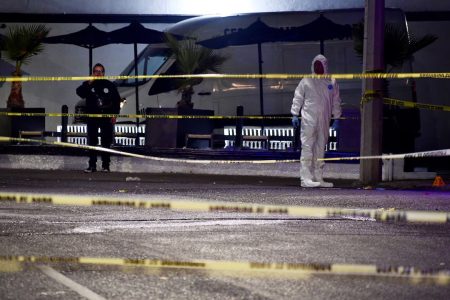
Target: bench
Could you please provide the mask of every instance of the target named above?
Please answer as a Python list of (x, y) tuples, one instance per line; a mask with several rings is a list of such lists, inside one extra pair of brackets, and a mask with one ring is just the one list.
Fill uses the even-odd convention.
[[(269, 150), (283, 150), (292, 149), (294, 142), (294, 130), (292, 126), (266, 127), (262, 131), (260, 126), (243, 126), (242, 130), (243, 140), (242, 146), (252, 149), (261, 149), (265, 148)], [(234, 137), (236, 134), (236, 126), (224, 126), (224, 135), (231, 137), (225, 140), (225, 147), (234, 147)], [(331, 128), (329, 130), (330, 141), (326, 145), (326, 151), (337, 151), (337, 132)], [(243, 138), (246, 137), (254, 136), (255, 138)], [(265, 146), (266, 139), (267, 137), (267, 146)], [(263, 137), (260, 139), (256, 138), (257, 137)]]
[(19, 131), (19, 138), (33, 137), (37, 137), (42, 138), (44, 137), (44, 131)]
[[(215, 140), (216, 141), (234, 141), (235, 137), (235, 136), (226, 135), (218, 134), (186, 134), (185, 145), (187, 147), (189, 147), (189, 141), (196, 140), (207, 140), (208, 142), (208, 146), (209, 148), (213, 148)], [(269, 149), (269, 137), (267, 136), (259, 136), (243, 135), (242, 138), (243, 141), (259, 142), (263, 143), (264, 148)]]
[[(261, 131), (261, 127), (255, 126), (243, 126), (242, 131), (243, 141), (242, 146), (252, 149), (284, 150), (292, 147), (294, 135), (292, 127), (266, 127)], [(233, 126), (225, 126), (224, 129), (224, 135), (233, 137), (225, 141), (225, 147), (234, 147), (234, 136), (236, 135), (236, 128)]]
[(208, 147), (211, 148), (213, 147), (214, 135), (215, 134), (186, 134), (185, 143), (185, 147), (188, 147), (190, 139), (191, 140), (207, 140), (208, 142)]
[(47, 137), (60, 137), (61, 135), (61, 133), (60, 132), (50, 131), (36, 131), (24, 130), (20, 130), (18, 136), (20, 138), (32, 138), (30, 139), (37, 138), (43, 140)]
[[(141, 146), (145, 145), (145, 125), (140, 125), (138, 129), (135, 124), (115, 124), (114, 131), (114, 143), (125, 146), (134, 146), (136, 142), (136, 136), (139, 135), (139, 145)], [(67, 125), (67, 142), (72, 143), (83, 145), (87, 145), (87, 128), (86, 124), (75, 124), (71, 125)], [(61, 133), (62, 129), (62, 125), (57, 125), (57, 132)], [(62, 141), (59, 137), (57, 141)]]

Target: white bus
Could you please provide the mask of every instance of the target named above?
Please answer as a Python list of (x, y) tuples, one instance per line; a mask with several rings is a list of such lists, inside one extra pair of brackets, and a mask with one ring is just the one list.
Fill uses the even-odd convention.
[[(278, 28), (289, 28), (302, 26), (315, 20), (321, 15), (335, 23), (352, 25), (361, 22), (364, 17), (364, 9), (338, 10), (310, 12), (295, 12), (261, 13), (226, 16), (205, 16), (188, 19), (175, 24), (168, 28), (168, 32), (194, 38), (201, 41), (231, 33), (247, 27), (259, 19), (268, 26)], [(235, 115), (237, 105), (243, 106), (245, 115), (257, 115), (261, 113), (259, 101), (259, 79), (205, 79), (202, 83), (194, 87), (195, 92), (192, 98), (194, 108), (214, 110), (216, 115)], [(310, 65), (313, 57), (320, 53), (320, 41), (311, 42), (283, 42), (265, 43), (261, 45), (262, 72), (288, 74), (311, 73)], [(324, 54), (329, 60), (329, 73), (362, 73), (362, 58), (358, 57), (354, 49), (352, 39), (324, 40)], [(300, 80), (263, 79), (264, 115), (285, 114), (289, 112), (294, 90)], [(221, 72), (231, 74), (258, 74), (258, 52), (256, 43), (239, 46), (231, 46), (216, 50), (230, 58), (222, 65)], [(181, 96), (173, 88), (169, 79), (139, 81), (140, 107), (174, 107)], [(140, 75), (161, 74), (171, 74), (171, 67), (174, 62), (168, 49), (161, 44), (147, 46), (139, 55), (138, 68)], [(344, 108), (359, 107), (361, 92), (361, 80), (356, 80), (339, 81)], [(407, 31), (407, 23), (403, 12), (398, 9), (386, 9), (386, 23), (396, 23)], [(117, 82), (122, 95), (128, 99), (129, 107), (133, 109), (134, 89), (134, 79)], [(134, 65), (132, 61), (121, 75), (134, 75)]]

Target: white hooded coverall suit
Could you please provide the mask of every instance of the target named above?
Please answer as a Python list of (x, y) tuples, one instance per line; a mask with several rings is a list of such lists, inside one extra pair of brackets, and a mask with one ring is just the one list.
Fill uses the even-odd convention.
[[(299, 83), (295, 91), (291, 111), (292, 115), (297, 116), (301, 113), (301, 133), (300, 137), (302, 145), (301, 158), (300, 177), (302, 181), (310, 180), (318, 182), (323, 181), (323, 172), (324, 162), (316, 160), (324, 157), (325, 147), (328, 140), (331, 115), (335, 118), (341, 118), (341, 100), (339, 94), (339, 88), (337, 82), (333, 79), (321, 79), (303, 78)], [(328, 66), (327, 59), (322, 55), (318, 55), (313, 59), (311, 68), (314, 75), (314, 62), (319, 61), (323, 64), (324, 74), (328, 74)]]

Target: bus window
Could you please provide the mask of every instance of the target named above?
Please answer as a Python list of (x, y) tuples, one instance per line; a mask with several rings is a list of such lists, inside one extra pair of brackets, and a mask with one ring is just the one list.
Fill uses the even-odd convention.
[[(137, 61), (138, 69), (138, 75), (152, 75), (157, 73), (158, 71), (169, 58), (171, 54), (169, 48), (156, 48), (146, 47), (141, 53), (138, 57)], [(135, 78), (128, 78), (130, 79), (119, 80), (116, 82), (118, 87), (128, 87), (135, 86)], [(124, 76), (135, 76), (134, 61), (131, 62), (120, 75)], [(144, 84), (150, 80), (148, 79), (140, 79), (137, 84), (140, 85)]]

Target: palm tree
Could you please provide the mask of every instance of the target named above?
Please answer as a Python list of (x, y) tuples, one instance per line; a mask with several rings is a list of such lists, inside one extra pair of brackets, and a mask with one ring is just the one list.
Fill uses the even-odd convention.
[[(383, 129), (383, 152), (388, 153), (401, 153), (414, 151), (414, 141), (416, 137), (420, 136), (420, 114), (418, 109), (401, 109), (395, 106), (385, 105), (383, 111), (384, 116)], [(417, 39), (401, 27), (393, 24), (385, 23), (384, 42), (384, 53), (385, 71), (389, 73), (395, 68), (401, 68), (406, 62), (411, 63), (414, 58), (414, 53), (428, 46), (438, 39), (436, 36), (429, 34)], [(358, 56), (362, 58), (363, 54), (364, 23), (361, 22), (353, 26), (353, 33), (354, 49)], [(414, 80), (410, 80), (406, 83), (410, 84), (412, 101), (417, 102), (416, 85)], [(383, 80), (383, 93), (384, 97), (389, 97), (389, 80)]]
[[(390, 72), (395, 68), (402, 67), (405, 62), (412, 62), (414, 58), (414, 53), (428, 46), (438, 39), (436, 36), (429, 34), (417, 39), (406, 31), (400, 26), (389, 23), (385, 24), (384, 43), (384, 54), (385, 70), (388, 74)], [(354, 49), (359, 57), (362, 58), (363, 54), (364, 23), (361, 22), (353, 26), (353, 33)], [(387, 80), (384, 80), (384, 96), (389, 97), (389, 84)], [(413, 89), (415, 83), (412, 79), (411, 82), (412, 92), (415, 93), (415, 89)], [(415, 98), (415, 94), (413, 94), (413, 98)]]
[[(22, 76), (22, 65), (30, 62), (32, 56), (36, 55), (43, 51), (42, 39), (46, 37), (50, 30), (44, 25), (27, 25), (23, 26), (10, 27), (3, 41), (3, 47), (6, 52), (6, 57), (15, 63), (15, 71), (11, 74), (14, 76)], [(22, 94), (22, 83), (19, 81), (14, 81), (11, 86), (11, 91), (7, 103), (7, 108), (24, 108), (24, 102)]]
[[(212, 50), (198, 45), (194, 39), (179, 41), (169, 34), (166, 34), (166, 44), (173, 52), (173, 53), (178, 74), (202, 74), (210, 71), (218, 73), (221, 65), (229, 58), (216, 53)], [(194, 91), (193, 87), (201, 83), (203, 79), (201, 78), (186, 78), (176, 80), (176, 85), (181, 96), (181, 100), (177, 103), (177, 107), (186, 107), (191, 108), (193, 107), (192, 98)]]
[[(385, 68), (387, 72), (391, 72), (393, 68), (400, 67), (406, 62), (412, 60), (415, 53), (433, 43), (438, 38), (434, 35), (428, 34), (418, 39), (417, 39), (406, 31), (400, 26), (389, 23), (385, 24), (384, 45), (384, 59), (386, 67)], [(358, 56), (362, 58), (363, 54), (364, 22), (361, 22), (353, 26), (353, 31), (354, 49)]]

